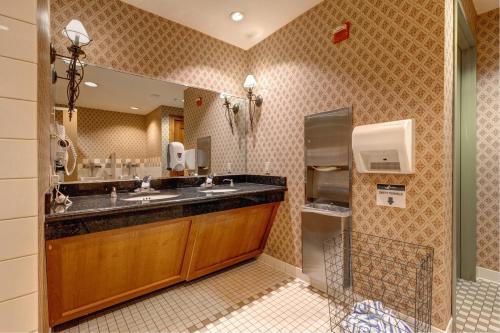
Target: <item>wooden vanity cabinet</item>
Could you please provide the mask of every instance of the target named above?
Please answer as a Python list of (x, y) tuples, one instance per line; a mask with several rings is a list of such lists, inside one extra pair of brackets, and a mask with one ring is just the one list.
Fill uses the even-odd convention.
[(185, 280), (187, 267), (184, 263), (191, 222), (190, 218), (155, 223), (47, 241), (46, 250), (49, 310), (49, 321), (51, 326), (64, 322), (129, 299)]
[(213, 213), (175, 220), (171, 220), (52, 240), (46, 241), (46, 251), (49, 309), (49, 324), (53, 326), (170, 285), (183, 281), (193, 279), (256, 256), (262, 253), (278, 207), (280, 203), (274, 203)]
[(192, 244), (191, 255), (187, 276), (187, 280), (191, 280), (256, 256), (263, 252), (271, 226), (278, 208), (279, 204), (263, 205), (220, 212), (197, 216), (193, 219), (192, 234), (194, 240)]

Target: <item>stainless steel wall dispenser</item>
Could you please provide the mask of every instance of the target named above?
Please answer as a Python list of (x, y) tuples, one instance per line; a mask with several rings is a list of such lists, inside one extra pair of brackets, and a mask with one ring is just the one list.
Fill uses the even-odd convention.
[(326, 280), (323, 250), (323, 243), (344, 231), (350, 229), (351, 219), (351, 184), (352, 150), (351, 140), (352, 134), (352, 110), (350, 107), (332, 111), (306, 116), (304, 121), (305, 157), (305, 204), (302, 209), (302, 272), (310, 277), (311, 285), (321, 290), (326, 290)]

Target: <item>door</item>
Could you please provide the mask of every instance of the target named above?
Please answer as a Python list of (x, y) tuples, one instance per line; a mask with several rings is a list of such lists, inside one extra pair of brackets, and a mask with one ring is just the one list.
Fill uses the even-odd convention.
[(184, 144), (184, 117), (180, 116), (170, 116), (169, 119), (169, 142), (179, 142)]
[(453, 209), (455, 232), (456, 278), (472, 281), (476, 281), (476, 49), (472, 38), (468, 37), (469, 33), (466, 28), (465, 19), (459, 19), (456, 54), (456, 65), (454, 107), (454, 150), (453, 183), (454, 187), (453, 194)]

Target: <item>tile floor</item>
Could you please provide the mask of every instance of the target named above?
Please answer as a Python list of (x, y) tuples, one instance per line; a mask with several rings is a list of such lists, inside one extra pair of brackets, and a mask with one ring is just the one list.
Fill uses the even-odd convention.
[(251, 261), (243, 264), (192, 282), (184, 283), (111, 308), (56, 328), (57, 332), (164, 332), (329, 332), (329, 322), (328, 303), (324, 294), (310, 288), (303, 282), (278, 271), (259, 261)]
[(457, 284), (457, 311), (456, 326), (458, 332), (500, 332), (500, 285), (479, 279), (477, 282), (459, 280)]

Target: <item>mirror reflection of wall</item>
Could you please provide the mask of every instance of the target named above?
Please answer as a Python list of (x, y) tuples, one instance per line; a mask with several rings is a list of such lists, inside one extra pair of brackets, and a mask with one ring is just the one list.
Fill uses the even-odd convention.
[[(71, 134), (77, 155), (77, 166), (73, 174), (69, 175), (58, 173), (66, 181), (80, 181), (125, 180), (143, 177), (149, 175), (154, 178), (163, 177), (197, 175), (198, 168), (185, 165), (183, 170), (168, 170), (168, 146), (170, 142), (180, 142), (186, 151), (195, 150), (189, 154), (196, 154), (196, 140), (208, 136), (212, 138), (211, 152), (206, 157), (215, 159), (208, 161), (208, 173), (246, 173), (245, 111), (243, 107), (236, 113), (231, 115), (231, 122), (226, 118), (221, 93), (203, 90), (92, 66), (85, 66), (85, 75), (77, 105), (77, 110), (71, 121), (65, 116), (66, 90), (66, 82), (61, 80), (56, 83), (56, 108), (54, 121), (63, 125), (67, 133)], [(56, 66), (57, 72), (63, 72), (66, 65), (58, 59)], [(243, 100), (231, 96), (232, 103), (243, 104)]]
[(196, 152), (195, 156), (196, 158), (196, 164), (197, 171), (199, 175), (209, 175), (211, 170), (211, 153), (212, 149), (211, 144), (211, 137), (207, 136), (209, 137), (198, 138), (196, 144)]

